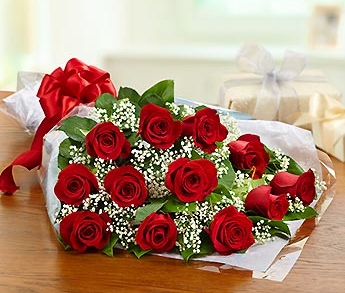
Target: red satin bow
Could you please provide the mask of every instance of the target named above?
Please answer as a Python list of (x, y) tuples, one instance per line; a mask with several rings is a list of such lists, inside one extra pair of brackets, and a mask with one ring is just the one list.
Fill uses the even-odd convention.
[(37, 95), (40, 99), (40, 103), (45, 115), (45, 117), (38, 128), (31, 146), (29, 150), (22, 153), (0, 174), (0, 190), (6, 194), (12, 194), (19, 188), (14, 181), (12, 171), (13, 166), (20, 165), (30, 170), (41, 165), (43, 140), (44, 135), (75, 107), (81, 103), (86, 104), (93, 102), (103, 93), (110, 93), (116, 97), (116, 90), (110, 79), (110, 74), (93, 66), (89, 66), (74, 57), (68, 61), (64, 70), (58, 68), (49, 75), (45, 75), (42, 81)]

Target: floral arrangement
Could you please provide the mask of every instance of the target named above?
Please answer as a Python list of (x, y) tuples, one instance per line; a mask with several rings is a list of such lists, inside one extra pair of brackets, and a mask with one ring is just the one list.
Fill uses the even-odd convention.
[[(161, 81), (141, 94), (130, 88), (124, 87), (116, 91), (108, 75), (73, 58), (66, 66), (65, 70), (59, 69), (44, 78), (39, 92), (42, 108), (48, 108), (55, 122), (62, 118), (56, 129), (66, 134), (59, 147), (58, 166), (60, 170), (53, 190), (60, 204), (54, 221), (58, 226), (58, 238), (65, 248), (82, 252), (98, 250), (112, 256), (116, 246), (134, 253), (138, 258), (149, 252), (158, 253), (176, 251), (186, 260), (216, 252), (222, 255), (245, 252), (249, 247), (272, 241), (276, 237), (290, 238), (288, 221), (314, 217), (318, 214), (310, 205), (326, 187), (313, 169), (304, 170), (291, 158), (278, 149), (271, 149), (262, 143), (259, 136), (252, 134), (240, 134), (236, 120), (227, 113), (204, 106), (193, 107), (174, 103), (174, 85), (172, 80)], [(87, 116), (71, 115), (71, 110), (81, 103), (87, 105)], [(13, 185), (6, 189), (0, 178), (0, 186), (3, 191), (14, 191)], [(42, 137), (48, 131), (38, 132)], [(52, 129), (51, 122), (45, 129)]]

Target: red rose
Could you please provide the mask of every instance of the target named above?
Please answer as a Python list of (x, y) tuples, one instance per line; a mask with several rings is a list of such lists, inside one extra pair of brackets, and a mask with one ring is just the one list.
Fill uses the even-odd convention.
[(107, 160), (114, 160), (118, 158), (118, 157), (127, 158), (130, 154), (131, 149), (130, 144), (126, 138), (121, 130), (115, 125), (111, 122), (104, 122), (96, 125), (86, 136), (86, 148), (87, 152), (90, 156), (97, 157)]
[(138, 207), (144, 203), (146, 199), (148, 194), (144, 178), (142, 174), (132, 166), (128, 165), (119, 167), (112, 170), (107, 174), (104, 180), (104, 186), (106, 190), (110, 195), (112, 200), (121, 207), (128, 207), (134, 204), (134, 207)]
[(88, 211), (78, 211), (70, 214), (64, 218), (60, 223), (60, 234), (64, 242), (70, 246), (75, 250), (79, 252), (85, 252), (87, 248), (95, 248), (99, 250), (104, 248), (110, 239), (110, 235), (111, 233), (107, 224), (112, 222), (110, 218), (106, 213), (99, 214)]
[(228, 145), (230, 152), (230, 160), (237, 169), (245, 170), (250, 169), (250, 173), (253, 178), (261, 178), (267, 165), (269, 161), (269, 154), (265, 151), (264, 146), (261, 142), (259, 136), (251, 134), (246, 134), (239, 137), (238, 140), (229, 143)]
[(303, 173), (304, 174), (298, 175), (292, 174), (288, 172), (279, 172), (275, 175), (270, 183), (272, 190), (272, 194), (289, 194), (293, 198), (297, 197), (303, 202), (304, 206), (308, 206), (314, 199), (316, 193), (315, 184), (315, 176), (313, 171), (309, 169), (308, 171)]
[(168, 165), (168, 170), (165, 183), (166, 187), (173, 193), (183, 202), (187, 202), (202, 201), (216, 188), (218, 184), (217, 171), (215, 165), (211, 161), (204, 159), (191, 160), (186, 158), (180, 158)]
[(89, 195), (98, 191), (98, 183), (97, 179), (93, 173), (85, 166), (81, 164), (70, 164), (60, 172), (58, 176), (58, 180), (54, 188), (55, 194), (59, 200), (67, 204), (74, 205), (80, 205)]
[(281, 220), (287, 212), (289, 207), (289, 203), (287, 199), (285, 194), (275, 195), (271, 194), (271, 187), (267, 185), (261, 185), (251, 190), (248, 194), (245, 201), (245, 206), (246, 210), (251, 210), (261, 216), (274, 220)]
[(58, 116), (58, 119), (63, 118), (68, 112), (81, 103), (86, 104), (93, 102), (103, 93), (109, 93), (116, 96), (116, 90), (110, 79), (110, 74), (93, 66), (89, 66), (77, 59), (73, 58), (67, 62), (64, 70), (58, 68), (51, 73), (50, 75), (46, 74), (43, 79), (37, 95), (40, 99), (40, 102), (46, 116), (49, 118)]
[(139, 130), (137, 134), (140, 134), (142, 138), (153, 146), (157, 148), (164, 149), (168, 149), (179, 138), (182, 131), (182, 125), (180, 121), (174, 121), (174, 120), (171, 114), (167, 109), (163, 108), (151, 103), (149, 103), (142, 107), (140, 114)]
[(163, 214), (157, 213), (154, 212), (145, 218), (140, 225), (136, 234), (136, 241), (140, 248), (144, 250), (152, 250), (156, 252), (166, 252), (171, 250), (174, 246), (176, 242), (177, 238), (177, 229), (174, 222), (168, 213)]
[(230, 206), (220, 211), (215, 215), (213, 220), (210, 225), (209, 229), (206, 230), (209, 235), (215, 249), (219, 253), (223, 255), (228, 255), (234, 252), (246, 249), (251, 246), (254, 242), (254, 238), (252, 234), (252, 229), (253, 225), (251, 220), (243, 213), (237, 211), (237, 210), (234, 206)]
[(216, 148), (215, 142), (220, 142), (224, 140), (228, 135), (228, 131), (226, 127), (220, 123), (220, 119), (218, 114), (216, 110), (208, 108), (204, 108), (198, 111), (197, 111), (195, 115), (187, 117), (183, 120), (183, 136), (192, 136), (194, 141), (195, 145), (205, 152), (210, 153), (214, 152)]

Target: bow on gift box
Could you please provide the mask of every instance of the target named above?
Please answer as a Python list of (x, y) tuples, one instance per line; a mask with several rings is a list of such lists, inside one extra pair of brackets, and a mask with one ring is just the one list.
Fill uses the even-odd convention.
[(14, 181), (12, 171), (13, 166), (20, 165), (30, 170), (41, 165), (43, 140), (44, 135), (50, 130), (65, 116), (75, 107), (81, 104), (88, 104), (95, 101), (102, 93), (110, 93), (116, 97), (116, 90), (110, 79), (110, 74), (93, 66), (89, 66), (74, 57), (67, 62), (64, 70), (57, 68), (50, 75), (46, 74), (43, 79), (37, 95), (40, 99), (40, 103), (45, 115), (45, 117), (39, 126), (35, 135), (30, 149), (19, 155), (0, 175), (0, 190), (6, 194), (12, 194), (19, 188)]
[(290, 101), (293, 102), (297, 102), (297, 95), (293, 87), (288, 85), (288, 82), (295, 80), (305, 68), (307, 61), (305, 55), (289, 51), (287, 51), (279, 70), (275, 70), (275, 63), (270, 53), (263, 47), (256, 45), (245, 45), (240, 51), (236, 59), (237, 64), (240, 69), (246, 72), (255, 74), (262, 78), (258, 80), (262, 85), (257, 97), (256, 104), (254, 109), (253, 116), (258, 119), (267, 120), (274, 120), (277, 115), (279, 108), (282, 88), (291, 92), (291, 97), (296, 97), (296, 101)]
[(335, 99), (327, 95), (319, 93), (315, 93), (310, 97), (309, 106), (309, 112), (303, 113), (298, 114), (298, 117), (294, 123), (294, 125), (298, 126), (302, 126), (308, 124), (318, 122), (329, 122), (333, 124), (332, 127), (333, 133), (328, 133), (323, 135), (331, 138), (323, 140), (325, 144), (332, 144), (330, 149), (339, 142), (339, 141), (345, 134), (345, 107), (342, 103)]

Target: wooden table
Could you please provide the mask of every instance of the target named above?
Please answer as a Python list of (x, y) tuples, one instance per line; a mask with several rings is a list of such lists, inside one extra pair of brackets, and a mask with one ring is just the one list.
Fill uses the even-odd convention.
[[(162, 258), (155, 256), (148, 256), (138, 260), (133, 256), (123, 252), (111, 258), (101, 254), (78, 254), (74, 252), (65, 252), (57, 241), (46, 212), (45, 203), (35, 172), (16, 166), (14, 170), (16, 182), (20, 182), (21, 188), (12, 196), (0, 195), (0, 292), (8, 293), (17, 292), (127, 292), (243, 292), (345, 292), (345, 182), (345, 164), (333, 159), (337, 177), (337, 193), (333, 201), (309, 238), (299, 258), (290, 273), (283, 282), (255, 279), (251, 278), (251, 272), (230, 269), (219, 273), (201, 270), (202, 264), (194, 261), (186, 264), (182, 261)], [(0, 113), (0, 170), (6, 167), (14, 157), (29, 146), (32, 138), (10, 117)], [(9, 93), (1, 92), (0, 98)]]

